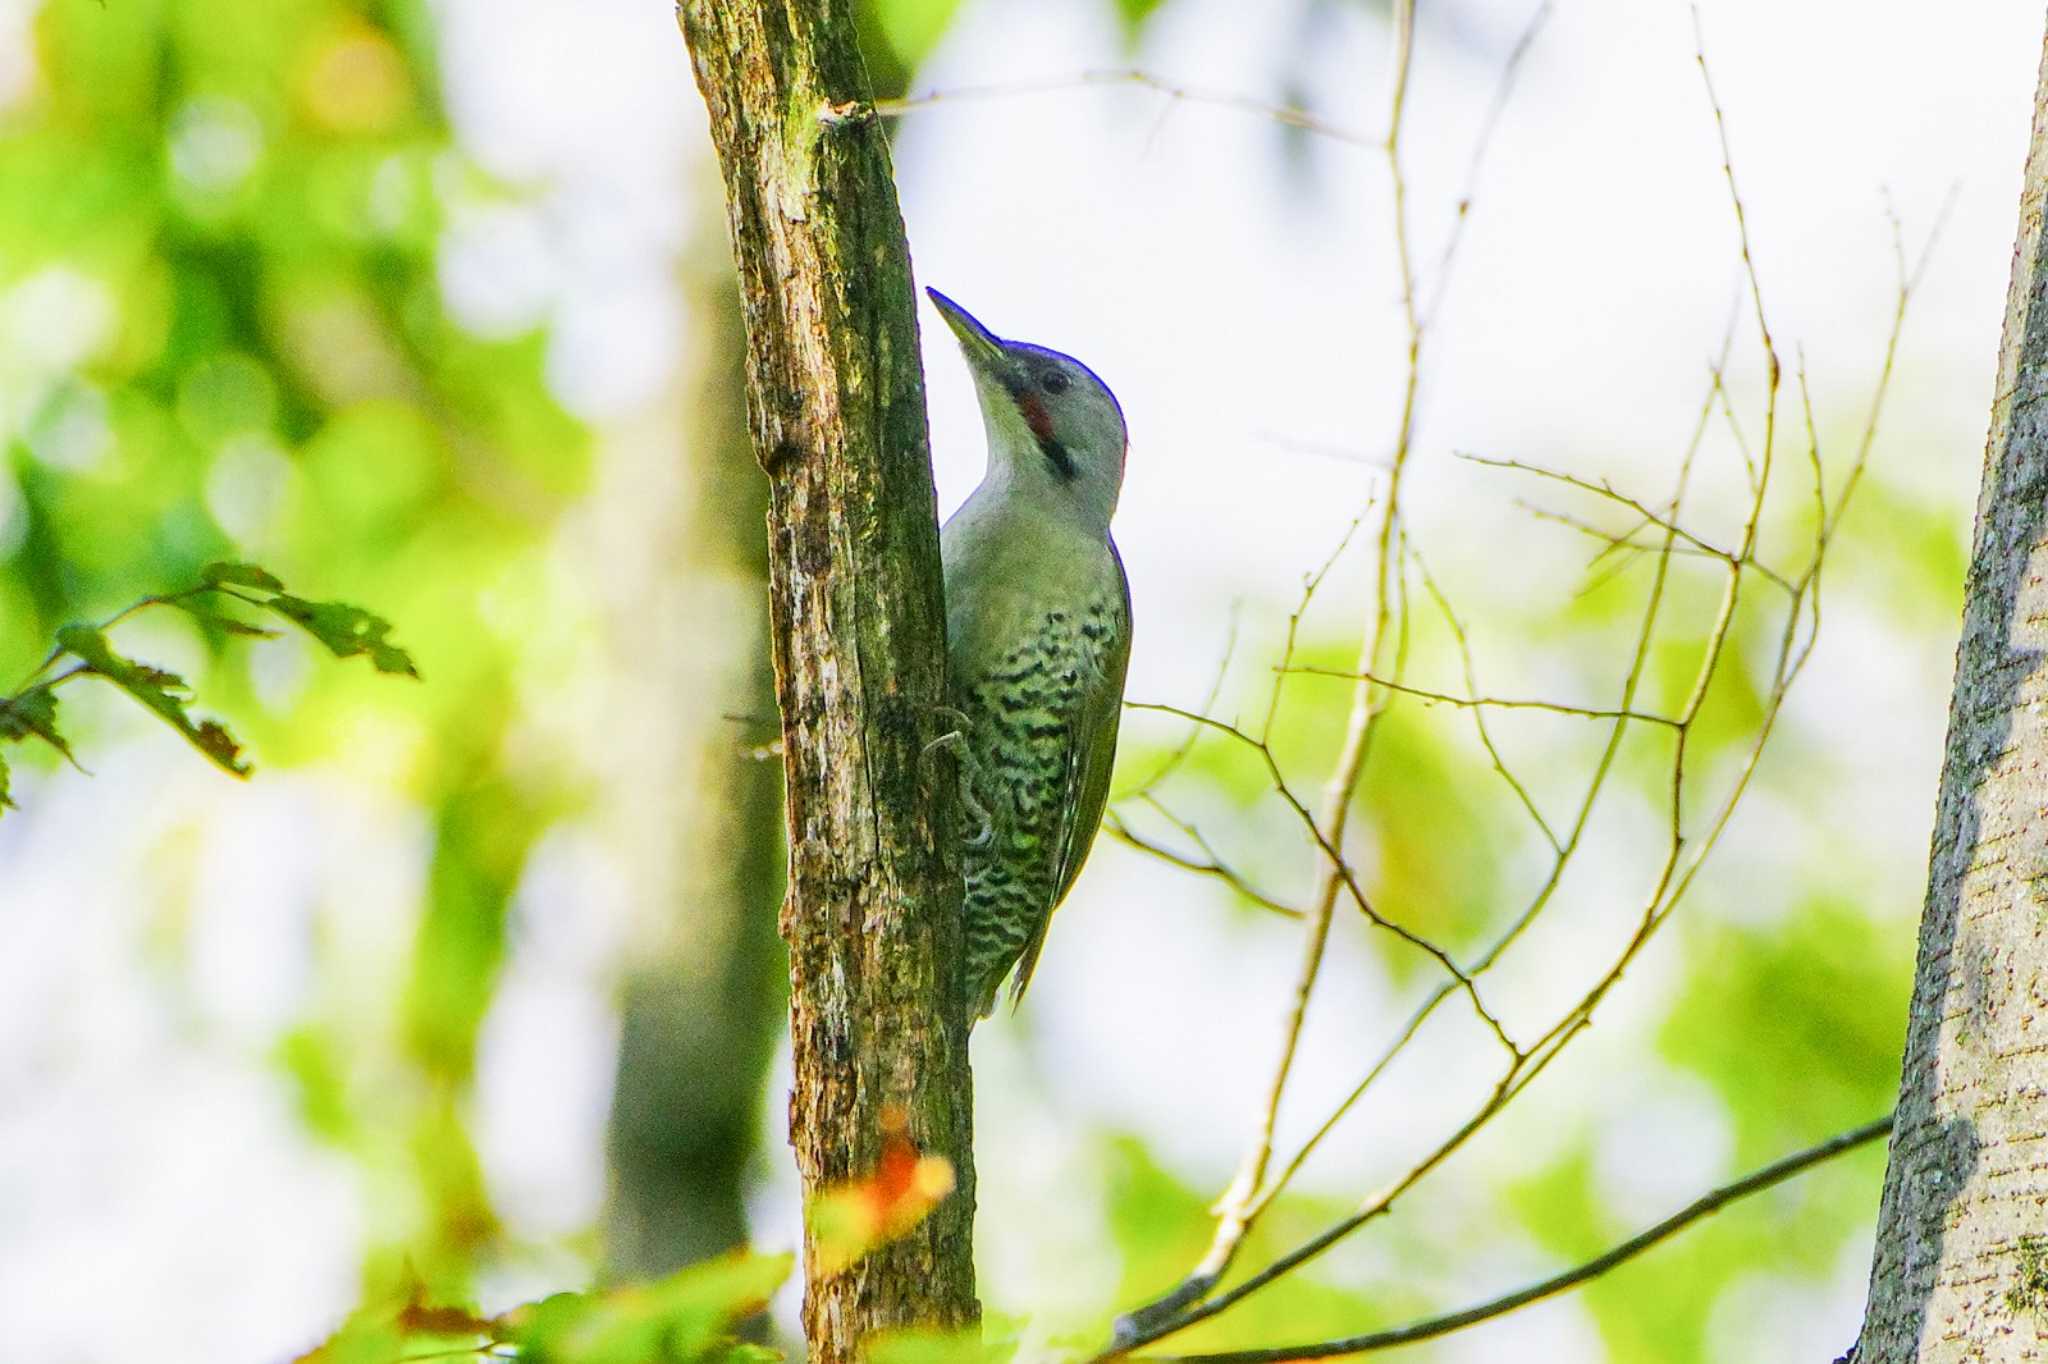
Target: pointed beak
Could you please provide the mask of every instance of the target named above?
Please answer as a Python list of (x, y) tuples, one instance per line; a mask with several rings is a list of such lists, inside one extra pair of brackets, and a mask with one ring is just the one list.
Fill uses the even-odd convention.
[(962, 307), (935, 289), (927, 288), (927, 293), (958, 340), (972, 369), (992, 376), (999, 373), (1003, 347), (1000, 340)]

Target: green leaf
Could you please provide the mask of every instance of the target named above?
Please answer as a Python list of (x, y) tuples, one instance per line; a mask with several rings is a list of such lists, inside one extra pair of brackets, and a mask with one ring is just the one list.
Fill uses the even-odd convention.
[(0, 698), (0, 740), (21, 741), (32, 735), (51, 745), (76, 767), (76, 760), (67, 742), (56, 728), (56, 698), (48, 683), (29, 689), (13, 697)]
[(730, 1339), (731, 1327), (762, 1309), (791, 1271), (793, 1256), (738, 1253), (695, 1264), (663, 1280), (600, 1294), (557, 1294), (507, 1316), (508, 1340), (520, 1346), (521, 1358), (540, 1364), (697, 1364), (714, 1360), (729, 1364), (758, 1358)]
[(283, 583), (261, 567), (246, 563), (224, 561), (207, 564), (201, 571), (202, 582), (206, 587), (235, 586), (254, 588), (272, 592), (283, 592)]
[(390, 1318), (391, 1314), (385, 1311), (358, 1313), (338, 1329), (334, 1335), (313, 1350), (297, 1357), (292, 1364), (389, 1364), (399, 1357), (405, 1338)]
[(236, 776), (246, 776), (250, 766), (240, 759), (239, 745), (224, 727), (214, 720), (195, 721), (186, 709), (184, 681), (175, 674), (122, 657), (112, 649), (104, 634), (96, 627), (74, 624), (62, 627), (57, 634), (58, 646), (79, 658), (89, 670), (115, 684), (184, 735), (189, 742), (222, 769)]
[(308, 631), (339, 659), (366, 654), (379, 672), (419, 677), (418, 671), (406, 651), (387, 642), (392, 626), (388, 621), (360, 607), (338, 602), (315, 602), (280, 593), (264, 605)]
[[(456, 1359), (485, 1356), (486, 1348), (498, 1340), (497, 1322), (481, 1317), (465, 1305), (435, 1302), (419, 1279), (409, 1278), (403, 1298), (389, 1297), (371, 1300), (357, 1310), (321, 1345), (297, 1358), (292, 1364), (391, 1364), (400, 1359)], [(449, 1344), (456, 1348), (403, 1353), (407, 1347), (422, 1344)]]
[(9, 794), (9, 770), (4, 758), (0, 758), (0, 810), (11, 808), (16, 808)]

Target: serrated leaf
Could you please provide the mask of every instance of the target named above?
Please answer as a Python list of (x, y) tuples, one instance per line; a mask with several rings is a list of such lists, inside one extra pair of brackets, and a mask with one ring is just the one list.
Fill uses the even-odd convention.
[(250, 766), (239, 758), (239, 745), (218, 721), (196, 722), (188, 712), (183, 694), (187, 689), (183, 679), (167, 671), (127, 659), (115, 652), (103, 633), (95, 627), (75, 624), (62, 627), (56, 635), (59, 646), (79, 659), (93, 673), (111, 681), (180, 732), (195, 747), (224, 770), (238, 777), (247, 775)]
[(230, 634), (249, 637), (273, 638), (278, 636), (280, 632), (246, 622), (223, 614), (196, 600), (184, 598), (172, 599), (172, 604), (199, 620)]
[(254, 588), (272, 592), (281, 592), (285, 589), (281, 581), (259, 566), (247, 563), (223, 561), (208, 564), (201, 571), (202, 582), (207, 588), (227, 585)]
[(388, 642), (391, 623), (362, 608), (339, 602), (315, 602), (281, 593), (264, 605), (306, 630), (340, 658), (367, 654), (377, 671), (419, 677), (418, 671), (406, 651)]
[(9, 698), (0, 698), (0, 740), (20, 741), (32, 736), (39, 738), (53, 747), (76, 767), (77, 763), (68, 744), (56, 727), (56, 697), (46, 683)]

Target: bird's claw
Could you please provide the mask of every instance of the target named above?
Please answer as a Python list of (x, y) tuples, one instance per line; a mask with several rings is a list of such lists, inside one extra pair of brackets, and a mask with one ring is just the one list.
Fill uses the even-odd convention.
[[(970, 782), (962, 781), (959, 789), (962, 804), (977, 822), (978, 828), (972, 836), (963, 838), (964, 845), (977, 850), (987, 847), (994, 839), (993, 822), (987, 811), (974, 796)], [(926, 756), (941, 748), (957, 748), (962, 765), (971, 768), (973, 763), (973, 751), (967, 744), (964, 729), (968, 718), (960, 712), (949, 707), (935, 707), (938, 712), (957, 719), (963, 727), (940, 735), (924, 745), (920, 755)]]
[(963, 787), (961, 791), (961, 803), (980, 825), (972, 838), (963, 838), (962, 842), (971, 848), (986, 848), (995, 841), (995, 821), (989, 818), (989, 812), (981, 808), (981, 803)]

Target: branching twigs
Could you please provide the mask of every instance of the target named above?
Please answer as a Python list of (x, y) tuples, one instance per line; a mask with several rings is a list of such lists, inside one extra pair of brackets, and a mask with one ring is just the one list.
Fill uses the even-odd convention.
[[(1116, 1334), (1120, 1345), (1140, 1341), (1207, 1294), (1226, 1272), (1242, 1243), (1267, 1176), (1280, 1109), (1292, 1071), (1309, 1002), (1321, 968), (1337, 896), (1347, 886), (1362, 909), (1377, 921), (1343, 859), (1342, 847), (1350, 802), (1364, 769), (1385, 694), (1362, 681), (1355, 688), (1345, 742), (1326, 787), (1321, 817), (1304, 820), (1324, 856), (1306, 919), (1301, 962), (1283, 1025), (1279, 1056), (1257, 1112), (1253, 1137), (1235, 1179), (1216, 1205), (1217, 1222), (1208, 1253), (1176, 1289), (1117, 1321)], [(1402, 479), (1412, 442), (1422, 340), (1409, 247), (1405, 187), (1400, 158), (1400, 141), (1413, 46), (1413, 0), (1398, 0), (1388, 129), (1383, 145), (1392, 190), (1394, 233), (1408, 343), (1400, 418), (1381, 500), (1376, 507), (1376, 579), (1371, 619), (1360, 654), (1359, 673), (1377, 670), (1388, 631), (1394, 581), (1401, 571), (1392, 554)], [(1430, 947), (1467, 991), (1475, 1007), (1512, 1053), (1516, 1049), (1482, 1005), (1477, 991), (1447, 956)], [(1278, 785), (1286, 787), (1263, 739), (1258, 744)], [(1306, 808), (1282, 789), (1289, 804), (1306, 817)], [(1276, 678), (1273, 706), (1277, 707), (1281, 678)]]
[(1556, 714), (1600, 720), (1626, 719), (1676, 728), (1680, 722), (1669, 717), (1641, 711), (1601, 709), (1543, 700), (1490, 697), (1463, 697), (1410, 685), (1374, 675), (1343, 670), (1301, 665), (1284, 670), (1293, 674), (1362, 681), (1404, 695), (1413, 696), (1426, 702), (1480, 710), (1540, 710)]
[[(146, 610), (165, 606), (183, 611), (215, 630), (231, 635), (268, 637), (278, 633), (213, 609), (220, 601), (231, 600), (285, 619), (314, 637), (339, 659), (362, 655), (379, 671), (418, 677), (410, 655), (389, 641), (390, 623), (362, 608), (338, 602), (313, 601), (290, 595), (273, 575), (252, 564), (224, 562), (203, 567), (199, 584), (184, 590), (145, 596), (97, 624), (70, 624), (58, 629), (56, 645), (11, 695), (0, 695), (0, 743), (39, 740), (78, 766), (57, 719), (57, 688), (82, 677), (97, 677), (120, 689), (176, 731), (221, 770), (241, 778), (250, 772), (237, 741), (219, 721), (191, 716), (189, 688), (177, 674), (122, 656), (106, 635), (113, 627)], [(7, 764), (0, 758), (0, 811), (10, 806)], [(67, 658), (74, 660), (52, 676), (44, 677)]]
[(1140, 799), (1196, 846), (1202, 856), (1194, 857), (1146, 838), (1134, 831), (1114, 812), (1105, 819), (1104, 829), (1125, 844), (1188, 871), (1217, 878), (1243, 898), (1261, 907), (1290, 918), (1301, 918), (1300, 910), (1258, 889), (1248, 878), (1224, 861), (1196, 826), (1175, 814), (1162, 803), (1147, 795)]
[[(1189, 725), (1181, 742), (1166, 757), (1157, 768), (1136, 787), (1117, 796), (1116, 800), (1146, 799), (1183, 765), (1203, 732), (1199, 725)], [(1237, 610), (1233, 606), (1222, 655), (1210, 687), (1199, 710), (1205, 714), (1213, 711), (1227, 677), (1236, 649), (1238, 638)]]
[[(1588, 565), (1592, 567), (1611, 554), (1624, 551), (1630, 557), (1617, 561), (1581, 591), (1597, 587), (1636, 560), (1640, 555), (1669, 553), (1680, 557), (1712, 559), (1727, 563), (1735, 557), (1732, 552), (1714, 546), (1700, 547), (1692, 543), (1689, 531), (1685, 543), (1675, 543), (1668, 547), (1634, 538), (1650, 523), (1640, 520), (1624, 532), (1611, 532), (1576, 516), (1516, 499), (1515, 504), (1537, 519), (1560, 525), (1601, 542), (1605, 546)], [(1609, 489), (1532, 465), (1462, 456), (1476, 463), (1508, 467), (1570, 483), (1626, 501)], [(1743, 567), (1788, 594), (1795, 590), (1792, 581), (1753, 554)]]
[(1129, 708), (1174, 716), (1211, 729), (1251, 749), (1261, 758), (1273, 790), (1294, 815), (1328, 861), (1338, 886), (1349, 893), (1350, 898), (1371, 925), (1396, 937), (1433, 959), (1468, 997), (1476, 1015), (1489, 1028), (1504, 1049), (1517, 1056), (1522, 1053), (1508, 1037), (1498, 1018), (1485, 1006), (1472, 979), (1439, 945), (1377, 911), (1356, 878), (1356, 873), (1319, 826), (1311, 812), (1287, 782), (1269, 743), (1233, 724), (1164, 703), (1127, 703)]
[[(1625, 719), (1614, 724), (1596, 761), (1565, 838), (1558, 842), (1547, 874), (1520, 913), (1474, 963), (1473, 972), (1483, 974), (1501, 958), (1551, 902), (1589, 826), (1593, 810), (1610, 777), (1628, 727)], [(1451, 992), (1442, 986), (1425, 999), (1355, 1087), (1337, 1104), (1312, 1136), (1300, 1148), (1268, 1190), (1260, 1206), (1272, 1200), (1416, 1036), (1427, 1019)], [(1660, 554), (1636, 635), (1630, 665), (1620, 690), (1620, 708), (1625, 715), (1642, 684), (1663, 603), (1671, 556)], [(1711, 412), (1710, 393), (1681, 462), (1672, 506), (1680, 507)], [(1469, 1126), (1438, 1151), (1441, 1158), (1470, 1130)], [(1489, 1103), (1497, 1103), (1506, 1091), (1498, 1086)]]
[[(1394, 179), (1395, 242), (1410, 338), (1409, 383), (1384, 503), (1377, 509), (1377, 588), (1358, 667), (1352, 671), (1294, 664), (1292, 622), (1275, 687), (1293, 674), (1346, 677), (1355, 683), (1350, 728), (1329, 791), (1343, 802), (1308, 823), (1324, 859), (1317, 899), (1309, 905), (1303, 966), (1294, 987), (1279, 1067), (1264, 1097), (1257, 1140), (1219, 1208), (1216, 1232), (1202, 1261), (1170, 1294), (1119, 1320), (1115, 1344), (1098, 1358), (1118, 1357), (1216, 1316), (1381, 1216), (1511, 1104), (1588, 1027), (1596, 1010), (1695, 883), (1747, 788), (1791, 688), (1811, 657), (1819, 629), (1819, 572), (1833, 532), (1865, 468), (1907, 308), (1921, 270), (1908, 271), (1900, 248), (1899, 297), (1868, 420), (1839, 496), (1830, 502), (1801, 372), (1816, 525), (1807, 562), (1794, 572), (1772, 567), (1759, 557), (1760, 528), (1774, 489), (1781, 371), (1732, 161), (1726, 120), (1710, 79), (1702, 79), (1719, 140), (1754, 333), (1764, 365), (1758, 441), (1747, 439), (1725, 378), (1730, 338), (1723, 342), (1669, 501), (1653, 503), (1593, 479), (1516, 459), (1476, 458), (1474, 462), (1537, 477), (1623, 509), (1634, 524), (1618, 535), (1560, 513), (1551, 516), (1604, 542), (1591, 568), (1610, 555), (1625, 555), (1609, 572), (1648, 554), (1654, 568), (1619, 698), (1613, 707), (1523, 700), (1489, 694), (1479, 687), (1463, 628), (1424, 566), (1423, 580), (1451, 629), (1464, 679), (1464, 694), (1409, 683), (1398, 647), (1391, 668), (1381, 661), (1390, 630), (1408, 626), (1396, 589), (1406, 584), (1398, 567), (1400, 479), (1412, 438), (1414, 386), (1421, 335), (1408, 260), (1399, 158), (1400, 78), (1397, 74), (1394, 129), (1386, 144)], [(1273, 1174), (1273, 1130), (1336, 895), (1348, 890), (1377, 924), (1340, 849), (1344, 810), (1365, 763), (1374, 726), (1390, 700), (1403, 695), (1472, 713), (1481, 747), (1545, 837), (1553, 854), (1549, 870), (1521, 912), (1480, 956), (1461, 969), (1444, 954), (1450, 977), (1431, 992), (1311, 1137)], [(1507, 1061), (1463, 1121), (1348, 1215), (1279, 1256), (1224, 1293), (1215, 1291), (1249, 1228), (1453, 992), (1467, 991), (1484, 1018), (1477, 983), (1554, 899), (1632, 724), (1670, 736), (1669, 767), (1661, 799), (1665, 835), (1628, 938), (1607, 968), (1528, 1045), (1507, 1044)], [(1785, 593), (1769, 693), (1720, 795), (1698, 824), (1690, 807), (1696, 781), (1687, 770), (1697, 724), (1733, 650), (1745, 579), (1754, 576)], [(1488, 714), (1544, 710), (1608, 726), (1572, 819), (1553, 830), (1503, 758), (1485, 723)], [(1189, 1357), (1249, 1361), (1378, 1348), (1440, 1333), (1563, 1290), (1618, 1264), (1720, 1205), (1881, 1132), (1876, 1126), (1854, 1132), (1713, 1194), (1598, 1260), (1467, 1312), (1367, 1337), (1284, 1350)], [(1645, 709), (1637, 700), (1659, 632), (1674, 562), (1701, 559), (1719, 567), (1720, 589), (1699, 641), (1699, 655), (1675, 709)], [(1733, 436), (1748, 494), (1736, 533), (1724, 544), (1688, 526), (1684, 501), (1704, 435), (1718, 415)], [(1231, 725), (1214, 726), (1262, 753), (1277, 792), (1297, 805), (1266, 744)], [(1694, 54), (1706, 76), (1703, 43)]]
[[(1397, 0), (1388, 129), (1379, 145), (1387, 165), (1391, 194), (1391, 220), (1407, 341), (1401, 406), (1382, 499), (1377, 506), (1375, 584), (1369, 623), (1362, 644), (1345, 740), (1326, 784), (1321, 816), (1305, 820), (1324, 857), (1306, 919), (1301, 963), (1283, 1025), (1280, 1053), (1256, 1117), (1254, 1135), (1234, 1181), (1216, 1205), (1217, 1225), (1207, 1254), (1178, 1287), (1117, 1321), (1117, 1340), (1124, 1345), (1148, 1338), (1213, 1289), (1234, 1258), (1253, 1219), (1270, 1194), (1266, 1186), (1280, 1107), (1291, 1075), (1308, 1003), (1320, 973), (1335, 901), (1346, 889), (1373, 921), (1382, 922), (1370, 908), (1341, 852), (1349, 809), (1369, 758), (1373, 739), (1391, 691), (1376, 684), (1391, 624), (1401, 632), (1394, 673), (1397, 679), (1406, 650), (1407, 615), (1398, 596), (1406, 577), (1397, 549), (1399, 494), (1413, 442), (1425, 333), (1410, 245), (1410, 225), (1401, 144), (1414, 37), (1414, 0)], [(1539, 7), (1510, 56), (1474, 152), (1471, 174), (1476, 175), (1521, 62), (1548, 14), (1548, 3)], [(1523, 1054), (1483, 1006), (1476, 988), (1439, 948), (1429, 947), (1455, 977), (1451, 988), (1463, 988), (1510, 1056), (1520, 1062)], [(1468, 184), (1438, 273), (1437, 298), (1447, 279), (1473, 194)], [(1269, 710), (1268, 730), (1292, 656), (1296, 614)], [(1306, 813), (1279, 782), (1290, 803)]]
[(1768, 1189), (1819, 1164), (1887, 1135), (1893, 1119), (1888, 1115), (1781, 1159), (1704, 1195), (1677, 1212), (1596, 1257), (1557, 1274), (1469, 1308), (1362, 1335), (1291, 1346), (1252, 1350), (1146, 1357), (1181, 1364), (1268, 1364), (1373, 1352), (1453, 1333), (1580, 1286), (1639, 1256), (1685, 1228), (1735, 1202)]

